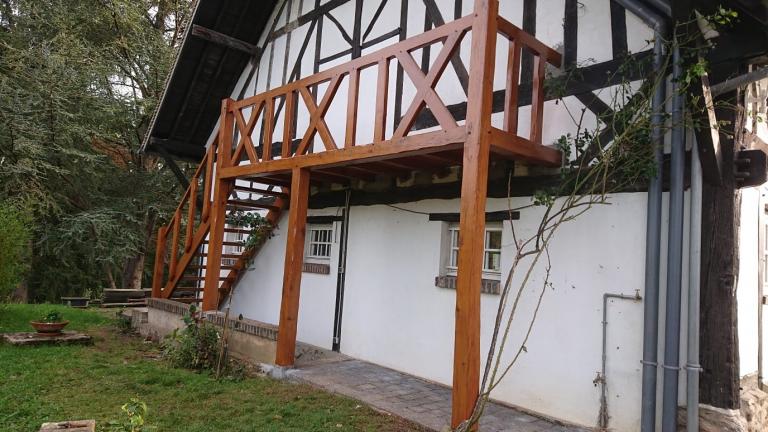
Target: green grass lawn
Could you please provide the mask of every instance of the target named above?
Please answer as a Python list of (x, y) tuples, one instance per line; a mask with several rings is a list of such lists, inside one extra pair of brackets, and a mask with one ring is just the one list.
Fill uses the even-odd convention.
[[(380, 414), (353, 400), (335, 396), (307, 386), (287, 383), (258, 377), (236, 381), (216, 381), (207, 375), (169, 367), (159, 356), (158, 346), (118, 332), (112, 318), (114, 313), (57, 307), (70, 322), (68, 329), (84, 330), (95, 338), (93, 346), (33, 347), (14, 347), (0, 344), (0, 432), (37, 431), (42, 422), (95, 418), (99, 424), (119, 418), (121, 405), (134, 396), (146, 402), (149, 408), (147, 423), (156, 427), (158, 432), (169, 431), (199, 432), (206, 431), (408, 431), (417, 429), (397, 418)], [(30, 331), (28, 322), (39, 317), (53, 307), (49, 305), (0, 305), (0, 332)]]

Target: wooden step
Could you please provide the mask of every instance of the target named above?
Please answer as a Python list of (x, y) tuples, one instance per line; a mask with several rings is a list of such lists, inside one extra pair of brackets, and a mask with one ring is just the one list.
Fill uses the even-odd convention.
[[(178, 280), (191, 281), (203, 281), (205, 280), (205, 276), (183, 276)], [(219, 277), (219, 280), (225, 280), (228, 278), (224, 277)]]
[(271, 203), (261, 202), (254, 200), (227, 200), (227, 208), (230, 209), (246, 209), (244, 210), (262, 209), (274, 211), (278, 211), (282, 208)]
[[(225, 241), (221, 243), (224, 246), (232, 246), (243, 247), (245, 246), (244, 242), (239, 242)], [(205, 241), (201, 244), (209, 244), (209, 242), (207, 241)]]
[[(183, 287), (177, 287), (174, 291), (174, 293), (178, 293), (182, 292), (186, 293), (195, 292), (203, 292), (205, 288), (191, 288), (187, 287), (181, 288)], [(219, 291), (225, 292), (223, 291), (228, 291), (228, 289), (220, 286)]]
[[(243, 255), (241, 254), (222, 254), (221, 257), (223, 259), (238, 259)], [(207, 253), (203, 253), (201, 254), (197, 254), (197, 256), (203, 257), (207, 257), (208, 255)]]
[(289, 198), (289, 194), (280, 191), (274, 190), (254, 188), (245, 186), (235, 185), (234, 190), (248, 193), (265, 195), (283, 198), (285, 199)]
[(253, 233), (255, 231), (251, 229), (233, 228), (226, 228), (225, 227), (224, 232), (230, 233), (249, 234), (249, 235)]
[[(191, 269), (202, 270), (206, 269), (206, 266), (202, 265), (192, 265), (187, 267), (187, 269)], [(225, 265), (221, 265), (220, 268), (223, 270), (231, 270), (236, 268), (236, 266)]]

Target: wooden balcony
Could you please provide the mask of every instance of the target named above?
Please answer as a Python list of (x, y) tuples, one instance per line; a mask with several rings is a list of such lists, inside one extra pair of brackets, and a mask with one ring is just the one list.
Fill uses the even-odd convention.
[[(244, 230), (226, 226), (233, 207), (266, 211), (267, 225), (260, 227), (265, 242), (287, 208), (286, 247), (276, 364), (290, 367), (294, 359), (310, 180), (334, 181), (400, 170), (454, 166), (462, 166), (460, 230), (456, 301), (453, 398), (453, 427), (470, 417), (479, 393), (480, 353), (480, 304), (488, 165), (492, 158), (514, 159), (553, 167), (561, 164), (561, 152), (543, 145), (544, 82), (547, 63), (559, 68), (562, 56), (498, 15), (498, 0), (475, 0), (474, 13), (409, 39), (303, 79), (242, 100), (224, 99), (217, 134), (169, 224), (159, 229), (153, 283), (153, 297), (172, 298), (180, 292), (188, 293), (178, 300), (201, 304), (202, 310), (218, 309), (222, 299), (234, 289), (240, 274), (258, 252), (258, 247), (233, 254), (227, 247), (238, 244), (225, 240), (225, 234)], [(469, 36), (471, 43), (465, 118), (457, 120), (436, 87), (447, 67), (456, 60), (461, 43)], [(525, 51), (533, 55), (532, 96), (529, 134), (519, 135), (518, 92), (521, 58)], [(388, 104), (392, 97), (389, 74), (396, 63), (415, 86), (414, 96), (401, 118), (392, 120)], [(503, 120), (498, 128), (491, 122), (494, 75), (498, 69), (504, 72), (505, 99)], [(420, 67), (413, 56), (417, 50), (439, 45), (434, 63)], [(375, 93), (370, 104), (361, 99), (361, 76), (373, 72)], [(432, 129), (413, 130), (418, 117), (427, 107), (438, 125)], [(361, 138), (359, 116), (364, 108), (369, 113), (372, 139)], [(497, 42), (505, 43), (508, 54), (506, 64), (497, 66)], [(341, 114), (334, 112), (335, 128), (329, 126), (329, 109), (334, 103), (341, 104)], [(179, 286), (181, 281), (197, 281), (193, 286)], [(242, 185), (243, 178), (259, 184)], [(237, 194), (248, 193), (247, 201)]]
[[(475, 16), (470, 15), (362, 57), (300, 80), (239, 101), (224, 100), (219, 138), (221, 163), (219, 177), (223, 179), (269, 177), (282, 176), (297, 168), (306, 168), (326, 176), (344, 177), (353, 174), (386, 172), (396, 167), (387, 160), (406, 158), (407, 166), (419, 166), (420, 155), (435, 155), (444, 165), (461, 164), (461, 151), (469, 133), (466, 123), (457, 121), (436, 90), (436, 85), (465, 38), (470, 37)], [(498, 33), (508, 44), (509, 55), (505, 70), (506, 94), (503, 127), (479, 132), (491, 134), (491, 152), (497, 156), (552, 166), (560, 165), (562, 155), (556, 150), (542, 145), (543, 91), (546, 64), (560, 65), (561, 55), (501, 17), (496, 15)], [(387, 134), (390, 95), (389, 76), (392, 63), (397, 63), (415, 86), (416, 94), (391, 133)], [(517, 95), (521, 57), (524, 49), (533, 54), (534, 66), (530, 132), (526, 137), (518, 135), (518, 112)], [(369, 68), (375, 69), (375, 102), (368, 109), (375, 110), (372, 141), (361, 140), (358, 133), (358, 114), (361, 108), (359, 97), (361, 75)], [(337, 143), (325, 119), (330, 106), (335, 103), (340, 88), (346, 88), (345, 108), (346, 122), (343, 141)], [(423, 72), (412, 55), (415, 51), (441, 43), (441, 48), (429, 70)], [(426, 106), (440, 125), (427, 132), (414, 133), (412, 129), (417, 117)], [(309, 115), (308, 125), (300, 130), (295, 130), (300, 103)], [(313, 90), (327, 85), (323, 97), (315, 98)], [(490, 56), (487, 67), (494, 70), (495, 56)], [(281, 110), (283, 114), (278, 126), (276, 111)], [(479, 80), (478, 76), (470, 71), (469, 80)], [(313, 146), (314, 139), (319, 139), (323, 146)], [(279, 125), (282, 129), (280, 136), (274, 135)], [(489, 101), (491, 89), (482, 98)], [(335, 169), (356, 166), (351, 169)]]

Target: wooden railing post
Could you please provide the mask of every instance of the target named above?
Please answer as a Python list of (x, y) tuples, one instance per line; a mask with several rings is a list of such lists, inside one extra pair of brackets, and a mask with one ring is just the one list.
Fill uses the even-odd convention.
[(165, 226), (161, 226), (158, 231), (156, 249), (154, 266), (152, 284), (152, 298), (157, 298), (161, 297), (164, 272), (164, 258), (166, 246), (166, 232), (167, 230)]
[(218, 150), (218, 139), (215, 139), (207, 153), (204, 161), (206, 165), (203, 183), (203, 206), (201, 216), (201, 222), (207, 222), (210, 214), (211, 192), (211, 188), (213, 181), (213, 166), (214, 156)]
[(193, 177), (190, 186), (190, 190), (188, 207), (187, 224), (185, 238), (185, 245), (184, 249), (185, 253), (190, 251), (195, 230), (195, 223), (197, 199), (197, 195), (198, 181), (197, 177)]
[(545, 97), (544, 96), (544, 82), (547, 62), (541, 53), (534, 55), (534, 67), (532, 82), (531, 124), (530, 129), (530, 141), (537, 145), (542, 145), (542, 134)]
[(507, 74), (505, 100), (504, 123), (504, 130), (517, 135), (518, 129), (518, 94), (522, 48), (522, 44), (516, 39), (512, 39), (509, 44), (509, 53), (507, 69)]
[(276, 364), (280, 366), (290, 366), (294, 364), (301, 278), (304, 255), (304, 248), (309, 191), (309, 185), (310, 173), (308, 169), (295, 168), (292, 172), (290, 203), (285, 262), (284, 267), (282, 299), (277, 342)]
[(179, 239), (181, 224), (181, 208), (179, 207), (175, 212), (172, 220), (173, 226), (172, 240), (171, 247), (171, 253), (169, 267), (169, 276), (173, 277), (177, 274), (177, 270), (179, 243)]
[[(210, 224), (203, 294), (202, 311), (217, 310), (219, 301), (219, 283), (221, 268), (222, 245), (224, 238), (224, 231), (226, 220), (226, 206), (233, 181), (220, 179), (221, 169), (227, 166), (232, 149), (232, 142), (234, 122), (234, 117), (229, 108), (232, 99), (226, 99), (222, 102), (221, 119), (216, 157), (216, 171), (213, 181), (214, 195), (210, 210)], [(209, 157), (213, 156), (212, 152)]]
[(472, 38), (466, 126), (468, 135), (463, 152), (458, 268), (457, 278), (452, 401), (452, 426), (456, 427), (462, 422), (470, 418), (479, 395), (480, 365), (480, 301), (484, 240), (486, 199), (491, 140), (492, 94), (497, 31), (498, 0), (475, 0), (474, 10), (475, 16), (472, 28)]

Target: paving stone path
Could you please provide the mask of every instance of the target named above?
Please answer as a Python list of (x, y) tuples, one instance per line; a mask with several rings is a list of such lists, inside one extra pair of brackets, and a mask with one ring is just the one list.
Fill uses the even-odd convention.
[[(380, 366), (354, 359), (340, 358), (335, 361), (328, 361), (301, 366), (290, 373), (293, 377), (324, 389), (360, 400), (374, 407), (391, 413), (437, 431), (447, 428), (451, 413), (451, 393), (449, 388)], [(586, 432), (587, 429), (558, 425), (500, 404), (490, 403), (480, 421), (481, 432)]]

